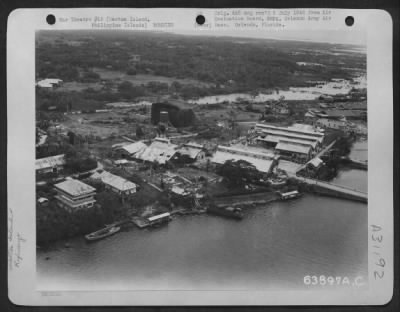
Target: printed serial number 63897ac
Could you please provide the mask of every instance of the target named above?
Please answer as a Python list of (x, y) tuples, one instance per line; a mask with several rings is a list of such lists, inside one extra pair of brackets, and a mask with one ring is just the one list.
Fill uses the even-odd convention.
[(353, 286), (360, 287), (364, 285), (365, 283), (362, 276), (358, 276), (353, 279), (351, 279), (345, 276), (344, 277), (338, 276), (332, 277), (334, 276), (316, 275), (306, 275), (308, 276), (304, 276), (304, 280), (303, 281), (305, 285), (317, 286)]

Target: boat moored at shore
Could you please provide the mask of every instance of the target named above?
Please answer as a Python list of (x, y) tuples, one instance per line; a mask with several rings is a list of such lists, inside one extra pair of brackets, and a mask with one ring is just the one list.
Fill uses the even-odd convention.
[(298, 192), (297, 190), (293, 190), (295, 191), (285, 192), (278, 192), (282, 200), (288, 200), (298, 198), (302, 196), (303, 194)]
[(112, 235), (118, 232), (121, 228), (118, 226), (110, 226), (112, 227), (107, 227), (92, 233), (85, 235), (85, 239), (88, 241), (94, 241), (102, 239)]
[(241, 208), (229, 206), (230, 207), (222, 207), (214, 205), (212, 205), (207, 208), (207, 213), (215, 215), (218, 215), (236, 219), (243, 219), (243, 214)]

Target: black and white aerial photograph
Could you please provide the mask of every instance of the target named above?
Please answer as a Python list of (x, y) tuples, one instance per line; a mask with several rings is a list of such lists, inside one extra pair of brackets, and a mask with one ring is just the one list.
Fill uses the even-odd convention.
[(70, 30), (36, 30), (35, 42), (36, 188), (36, 288), (43, 291), (150, 290), (337, 290), (368, 289), (368, 189), (367, 52), (363, 34), (355, 33), (350, 37), (342, 31), (293, 31), (291, 36), (276, 32), (269, 39), (264, 33), (194, 33), (108, 29)]

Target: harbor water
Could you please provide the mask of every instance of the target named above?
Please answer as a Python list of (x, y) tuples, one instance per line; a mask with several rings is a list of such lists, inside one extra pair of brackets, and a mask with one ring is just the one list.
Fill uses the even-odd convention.
[(269, 93), (260, 93), (253, 95), (246, 93), (242, 93), (224, 94), (212, 96), (207, 96), (197, 99), (187, 101), (192, 104), (197, 104), (201, 105), (214, 104), (226, 102), (232, 103), (240, 101), (250, 101), (254, 103), (260, 103), (272, 100), (278, 100), (283, 97), (286, 100), (314, 100), (318, 98), (322, 95), (347, 95), (352, 88), (361, 89), (366, 87), (366, 76), (359, 76), (352, 81), (341, 79), (336, 79), (335, 81), (323, 82), (315, 86), (309, 87), (290, 87), (289, 90), (274, 90)]
[[(331, 182), (333, 183), (352, 188), (356, 189), (363, 192), (368, 192), (368, 171), (366, 170), (356, 169), (344, 168), (339, 171), (337, 177)], [(368, 143), (366, 139), (362, 141), (356, 141), (353, 145), (349, 157), (355, 160), (364, 161), (368, 160)]]
[[(178, 216), (167, 225), (159, 228), (141, 230), (134, 227), (98, 242), (88, 243), (81, 237), (68, 240), (69, 249), (64, 247), (65, 242), (61, 242), (48, 250), (37, 250), (37, 289), (48, 290), (115, 290), (186, 289), (201, 290), (224, 289), (228, 290), (295, 289), (306, 287), (303, 282), (304, 276), (311, 275), (355, 278), (360, 277), (367, 282), (367, 235), (368, 213), (367, 204), (352, 201), (306, 194), (301, 198), (293, 201), (277, 202), (244, 210), (244, 218), (240, 221), (210, 215)], [(347, 177), (342, 172), (334, 183), (346, 181), (356, 188), (366, 185), (367, 170), (363, 178), (357, 177), (351, 169)], [(359, 146), (359, 153), (366, 153), (362, 144), (353, 146), (354, 153)]]

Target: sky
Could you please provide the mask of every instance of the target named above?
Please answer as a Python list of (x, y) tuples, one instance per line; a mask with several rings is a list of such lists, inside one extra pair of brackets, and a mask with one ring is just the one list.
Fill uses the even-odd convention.
[(322, 42), (341, 44), (351, 44), (365, 46), (366, 40), (365, 32), (358, 30), (348, 29), (350, 30), (329, 30), (295, 31), (291, 30), (279, 31), (260, 31), (250, 30), (242, 31), (238, 30), (232, 31), (199, 30), (190, 30), (186, 31), (182, 30), (177, 30), (173, 33), (180, 34), (193, 35), (216, 36), (221, 36), (244, 37), (266, 39), (288, 40)]

